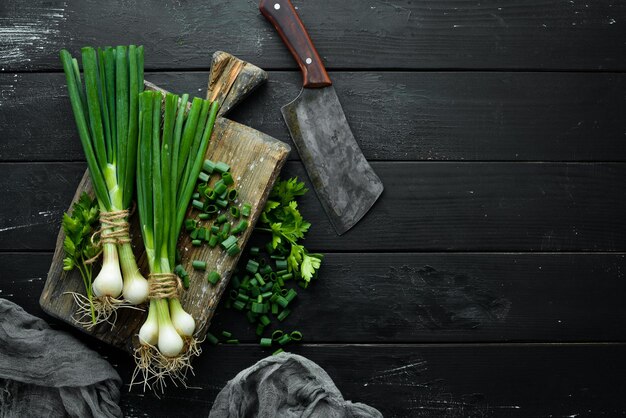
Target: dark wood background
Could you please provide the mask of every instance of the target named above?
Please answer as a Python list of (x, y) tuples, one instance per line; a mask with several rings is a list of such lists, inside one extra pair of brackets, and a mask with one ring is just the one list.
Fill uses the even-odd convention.
[[(301, 203), (305, 217), (314, 222), (306, 246), (327, 254), (318, 283), (302, 295), (285, 328), (298, 327), (305, 336), (305, 343), (292, 349), (324, 366), (348, 400), (365, 402), (380, 409), (386, 417), (542, 416), (614, 416), (626, 414), (626, 278), (626, 187), (626, 3), (615, 0), (392, 0), (294, 1), (327, 66), (353, 131), (386, 188), (381, 200), (355, 229), (337, 238), (312, 192)], [(146, 79), (172, 91), (204, 95), (211, 54), (220, 48), (269, 71), (270, 81), (229, 116), (290, 143), (278, 106), (296, 97), (301, 79), (295, 64), (271, 26), (259, 14), (256, 1), (35, 1), (5, 0), (0, 5), (0, 294), (65, 330), (70, 328), (44, 316), (37, 303), (49, 265), (62, 211), (66, 210), (85, 165), (70, 111), (57, 51), (64, 46), (76, 53), (81, 46), (138, 43), (146, 46)], [(127, 417), (206, 416), (217, 393), (234, 374), (268, 354), (257, 346), (253, 333), (237, 313), (220, 309), (213, 329), (229, 329), (245, 343), (238, 346), (205, 347), (189, 390), (173, 389), (160, 399), (134, 391), (123, 394), (122, 405)], [(73, 332), (107, 357), (128, 383), (132, 365), (130, 357)], [(307, 177), (295, 151), (282, 174)]]

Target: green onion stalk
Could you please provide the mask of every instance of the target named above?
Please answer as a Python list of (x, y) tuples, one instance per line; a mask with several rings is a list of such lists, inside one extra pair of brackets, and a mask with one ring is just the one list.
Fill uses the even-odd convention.
[(210, 139), (218, 109), (217, 103), (195, 98), (188, 107), (189, 95), (178, 96), (170, 93), (163, 94), (156, 91), (145, 91), (139, 95), (139, 149), (137, 159), (137, 196), (139, 216), (150, 274), (150, 305), (147, 318), (139, 332), (140, 345), (135, 354), (137, 365), (133, 379), (142, 371), (145, 385), (153, 379), (162, 384), (165, 375), (184, 384), (185, 376), (191, 357), (200, 353), (194, 336), (195, 320), (182, 308), (179, 298), (178, 280), (174, 272), (176, 247), (188, 206), (191, 199)]
[(100, 209), (100, 239), (103, 257), (102, 267), (92, 286), (93, 293), (98, 299), (99, 321), (108, 321), (119, 306), (140, 304), (148, 299), (148, 281), (141, 275), (134, 256), (128, 232), (128, 211), (131, 206), (134, 191), (137, 159), (139, 110), (138, 98), (143, 89), (143, 68), (144, 54), (142, 46), (130, 45), (95, 49), (91, 47), (82, 47), (83, 83), (78, 62), (67, 50), (61, 50), (60, 55), (66, 77), (68, 91), (80, 139), (82, 144), (94, 190)]

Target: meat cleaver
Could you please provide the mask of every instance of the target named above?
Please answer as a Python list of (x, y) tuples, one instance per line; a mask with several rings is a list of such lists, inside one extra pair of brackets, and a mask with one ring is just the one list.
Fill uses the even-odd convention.
[(312, 42), (292, 3), (288, 0), (261, 0), (259, 7), (261, 12), (274, 26), (296, 60), (303, 74), (303, 87), (298, 97), (280, 109), (317, 194), (337, 234), (341, 235), (355, 225), (368, 211), (383, 191), (383, 184), (363, 155), (351, 131), (332, 83)]

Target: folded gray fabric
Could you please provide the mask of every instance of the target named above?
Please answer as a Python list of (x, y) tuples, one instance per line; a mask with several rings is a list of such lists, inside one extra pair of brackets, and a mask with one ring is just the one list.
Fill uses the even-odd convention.
[(53, 417), (122, 417), (119, 405), (121, 380), (115, 369), (95, 352), (88, 349), (74, 338), (64, 332), (52, 330), (44, 321), (29, 314), (15, 304), (0, 298), (0, 418)]
[(251, 367), (242, 371), (222, 389), (218, 395), (208, 418), (242, 418), (246, 417), (273, 418), (319, 417), (328, 418), (378, 418), (383, 416), (378, 410), (363, 404), (344, 400), (340, 392), (326, 372), (315, 363), (301, 356), (288, 353), (283, 353), (261, 360)]

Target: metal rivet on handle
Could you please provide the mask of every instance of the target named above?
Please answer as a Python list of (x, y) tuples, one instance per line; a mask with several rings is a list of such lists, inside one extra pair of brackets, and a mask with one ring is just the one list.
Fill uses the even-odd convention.
[(275, 10), (279, 10), (280, 9), (280, 5), (279, 3), (275, 3), (274, 6)]
[(310, 64), (312, 63), (312, 59), (310, 58), (306, 58), (306, 61), (305, 59), (306, 64)]

